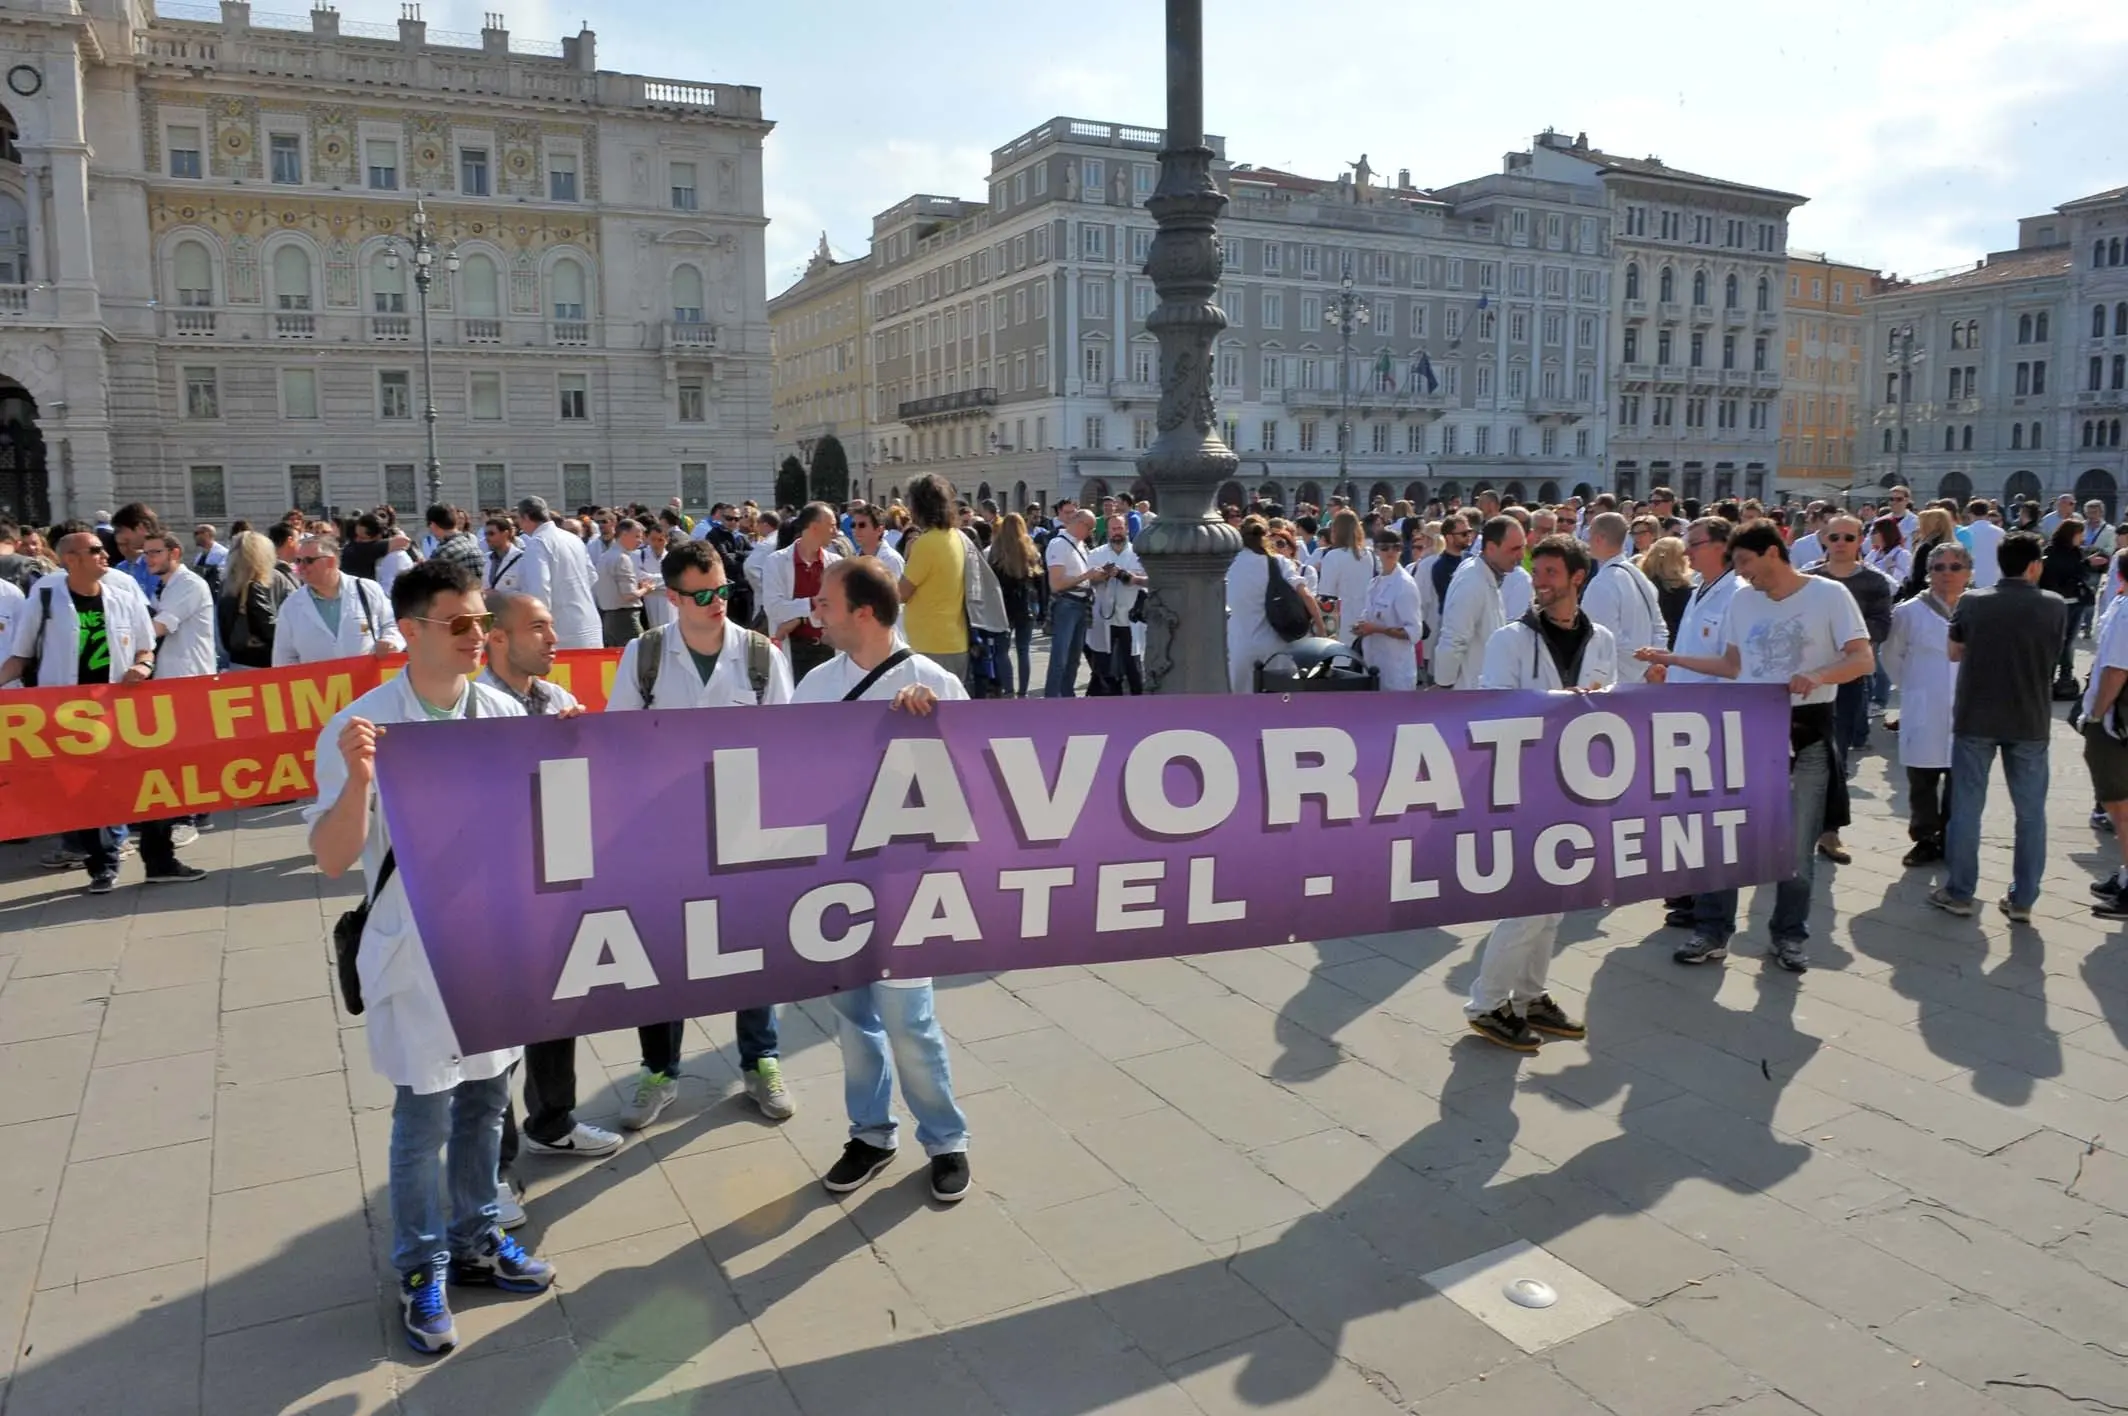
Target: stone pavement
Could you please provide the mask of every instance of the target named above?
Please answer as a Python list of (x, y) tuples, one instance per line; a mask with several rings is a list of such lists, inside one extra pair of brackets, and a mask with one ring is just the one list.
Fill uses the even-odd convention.
[[(0, 849), (0, 1409), (6, 1416), (413, 1412), (762, 1416), (1003, 1412), (1018, 1416), (1264, 1412), (1674, 1416), (1726, 1407), (1742, 1416), (2050, 1416), (2128, 1409), (2128, 937), (2087, 917), (2084, 891), (2112, 849), (2087, 829), (2084, 772), (2064, 729), (2052, 793), (2052, 867), (2035, 928), (1927, 910), (1925, 873), (1900, 871), (1902, 798), (1876, 756), (1859, 769), (1853, 866), (1822, 870), (1816, 966), (1802, 979), (1760, 967), (1764, 909), (1726, 969), (1679, 969), (1654, 903), (1569, 920), (1553, 979), (1594, 1035), (1523, 1060), (1463, 1034), (1459, 1009), (1481, 927), (1342, 939), (1327, 900), (1311, 944), (1206, 957), (951, 980), (939, 1000), (975, 1135), (976, 1194), (951, 1212), (929, 1203), (913, 1158), (842, 1203), (816, 1184), (841, 1142), (838, 1061), (818, 1002), (784, 1010), (799, 1116), (776, 1129), (739, 1099), (728, 1017), (692, 1024), (682, 1099), (659, 1128), (601, 1164), (533, 1160), (528, 1240), (560, 1266), (558, 1289), (536, 1300), (461, 1299), (462, 1350), (438, 1362), (404, 1349), (383, 1252), (388, 1091), (368, 1073), (359, 1021), (337, 1011), (323, 937), (350, 894), (311, 871), (293, 808), (224, 817), (187, 855), (213, 877), (150, 895), (132, 862), (107, 898), (34, 870), (29, 847)], [(1525, 1239), (1622, 1300), (1600, 1325), (1529, 1353), (1419, 1277)], [(635, 1043), (609, 1034), (581, 1053), (587, 1116), (610, 1121)], [(2009, 821), (1999, 783), (1987, 828), (1985, 899), (2004, 884)]]

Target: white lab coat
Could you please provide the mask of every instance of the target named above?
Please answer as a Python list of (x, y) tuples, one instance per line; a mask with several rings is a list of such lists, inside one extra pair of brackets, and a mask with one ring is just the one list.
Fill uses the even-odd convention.
[(1478, 689), (1487, 644), (1494, 633), (1508, 622), (1502, 602), (1503, 577), (1497, 577), (1481, 555), (1471, 555), (1456, 569), (1445, 600), (1434, 652), (1434, 678), (1437, 685), (1461, 689)]
[(1503, 614), (1510, 623), (1526, 614), (1534, 602), (1534, 587), (1532, 578), (1525, 568), (1517, 564), (1501, 577), (1500, 594)]
[[(813, 613), (812, 597), (797, 597), (794, 590), (800, 541), (794, 540), (790, 546), (771, 552), (763, 561), (758, 588), (759, 601), (766, 616), (768, 631), (772, 634), (793, 620), (810, 620)], [(833, 551), (824, 548), (820, 553), (823, 573), (842, 558)]]
[[(1741, 582), (1733, 572), (1725, 572), (1718, 580), (1699, 586), (1681, 618), (1674, 647), (1675, 653), (1698, 657), (1719, 657), (1724, 653), (1723, 624), (1729, 604)], [(1671, 684), (1696, 683), (1729, 683), (1727, 679), (1673, 666), (1666, 671), (1665, 682)]]
[(1882, 647), (1882, 663), (1900, 690), (1899, 748), (1901, 765), (1906, 767), (1947, 769), (1951, 766), (1952, 714), (1959, 665), (1948, 657), (1948, 619), (1938, 611), (1933, 595), (1922, 594), (1897, 605), (1891, 616), (1891, 630)]
[(521, 591), (545, 601), (553, 615), (559, 648), (599, 648), (604, 641), (595, 600), (596, 572), (582, 540), (549, 522), (521, 541), (524, 553), (519, 565)]
[(153, 625), (166, 631), (157, 648), (153, 678), (158, 680), (213, 675), (217, 667), (214, 594), (205, 579), (187, 567), (179, 566), (164, 585), (153, 613)]
[[(56, 571), (39, 578), (27, 592), (22, 612), (16, 615), (9, 655), (38, 658), (40, 687), (75, 686), (79, 657), (79, 626), (64, 571)], [(141, 651), (155, 645), (151, 613), (145, 594), (128, 573), (115, 567), (106, 570), (101, 580), (109, 648), (108, 682), (121, 682)], [(49, 623), (44, 620), (44, 600), (49, 599)]]
[[(1088, 556), (1088, 566), (1094, 568), (1113, 565), (1131, 573), (1134, 581), (1127, 585), (1122, 580), (1111, 580), (1094, 587), (1094, 624), (1109, 629), (1129, 629), (1132, 633), (1132, 654), (1142, 656), (1145, 625), (1131, 622), (1131, 612), (1145, 593), (1145, 570), (1135, 548), (1127, 542), (1120, 552), (1105, 541)], [(1104, 636), (1097, 643), (1090, 639), (1089, 646), (1100, 652), (1108, 652), (1110, 640)]]
[(274, 668), (371, 654), (379, 641), (403, 651), (405, 644), (387, 599), (373, 581), (343, 573), (340, 578), (339, 600), (341, 607), (337, 631), (329, 628), (317, 608), (313, 594), (306, 585), (282, 601), (276, 624), (273, 652)]
[(1273, 560), (1288, 583), (1298, 587), (1305, 583), (1301, 569), (1290, 559), (1243, 550), (1234, 556), (1225, 577), (1227, 616), (1227, 644), (1230, 690), (1236, 693), (1253, 693), (1255, 667), (1287, 651), (1287, 641), (1269, 627), (1265, 614), (1265, 594)]
[(1580, 601), (1592, 621), (1609, 629), (1616, 643), (1621, 680), (1628, 683), (1644, 683), (1649, 665), (1632, 657), (1640, 648), (1669, 648), (1667, 626), (1661, 615), (1658, 591), (1624, 552), (1602, 562), (1591, 574)]
[[(451, 1090), (462, 1082), (498, 1077), (520, 1058), (520, 1047), (462, 1056), (406, 897), (403, 872), (395, 870), (372, 905), (356, 960), (365, 1005), (364, 1030), (372, 1067), (386, 1081), (424, 1095)], [(355, 716), (382, 725), (429, 721), (408, 677), (402, 674), (361, 696), (324, 724), (314, 751), (319, 795), (302, 812), (307, 825), (315, 824), (337, 802), (349, 779), (337, 740), (347, 721)], [(390, 843), (385, 815), (373, 794), (369, 830), (359, 859), (365, 883), (375, 881)], [(472, 681), (466, 691), (476, 696), (478, 718), (524, 717), (523, 708), (506, 694)]]
[(1442, 607), (1439, 596), (1434, 589), (1433, 578), (1435, 567), (1442, 553), (1436, 552), (1421, 558), (1408, 572), (1420, 590), (1422, 621), (1429, 635), (1440, 625)]
[[(12, 653), (14, 631), (25, 611), (26, 598), (21, 590), (11, 581), (0, 579), (0, 659), (4, 659)], [(0, 688), (19, 686), (19, 678), (0, 683)]]
[[(1496, 629), (1485, 644), (1483, 668), (1478, 686), (1487, 689), (1528, 689), (1558, 691), (1564, 688), (1557, 666), (1530, 615)], [(1592, 635), (1583, 652), (1579, 673), (1573, 688), (1606, 689), (1618, 683), (1620, 668), (1616, 640), (1606, 627), (1592, 622)]]
[(1390, 635), (1370, 635), (1358, 642), (1364, 662), (1379, 671), (1382, 690), (1416, 690), (1418, 681), (1416, 651), (1422, 630), (1419, 586), (1400, 568), (1374, 576), (1364, 597), (1347, 614), (1347, 624), (1356, 625), (1363, 620), (1404, 630), (1409, 639), (1399, 639)]
[[(653, 711), (757, 705), (748, 670), (748, 635), (743, 627), (728, 622), (716, 665), (705, 685), (676, 626), (663, 633), (663, 650), (653, 686)], [(616, 669), (606, 711), (637, 711), (645, 708), (639, 691), (637, 662), (645, 641), (639, 638), (626, 645)], [(769, 681), (758, 704), (766, 706), (790, 703), (793, 690), (792, 672), (782, 647), (771, 644)]]
[(1370, 550), (1355, 551), (1332, 547), (1324, 551), (1317, 563), (1316, 593), (1318, 597), (1335, 596), (1340, 602), (1338, 640), (1349, 645), (1355, 639), (1351, 628), (1361, 617), (1358, 611), (1365, 601), (1378, 572), (1378, 563)]
[(523, 589), (523, 571), (525, 548), (522, 541), (514, 542), (498, 562), (490, 556), (486, 572), (487, 588), (515, 592)]
[(753, 602), (759, 614), (765, 605), (764, 584), (763, 576), (768, 559), (778, 553), (774, 538), (763, 538), (746, 556), (742, 569), (752, 593)]

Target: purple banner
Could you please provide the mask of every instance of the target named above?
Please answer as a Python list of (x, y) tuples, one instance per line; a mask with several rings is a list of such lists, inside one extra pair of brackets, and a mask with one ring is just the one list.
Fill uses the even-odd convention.
[(1179, 955), (1599, 906), (1782, 878), (1791, 872), (1787, 699), (1780, 687), (1645, 686), (1592, 695), (1520, 693), (1324, 694), (948, 704), (924, 720), (875, 704), (627, 713), (394, 727), (379, 748), (380, 788), (402, 874), (461, 1047), (473, 1051), (818, 996), (870, 981)]

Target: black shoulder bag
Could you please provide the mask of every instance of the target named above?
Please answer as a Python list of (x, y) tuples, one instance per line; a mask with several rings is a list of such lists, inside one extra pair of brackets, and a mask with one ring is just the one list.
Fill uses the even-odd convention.
[[(388, 847), (375, 880), (358, 906), (342, 914), (333, 927), (334, 958), (343, 1004), (350, 1015), (362, 1015), (365, 1007), (358, 966), (359, 953), (368, 918), (374, 903), (388, 883), (396, 868), (395, 848)], [(478, 717), (477, 687), (468, 683), (466, 718)], [(381, 802), (374, 809), (381, 810)]]

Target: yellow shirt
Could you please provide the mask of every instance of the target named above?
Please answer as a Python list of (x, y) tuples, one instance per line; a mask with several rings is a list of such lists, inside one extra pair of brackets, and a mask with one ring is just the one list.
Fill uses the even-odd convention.
[(919, 654), (965, 654), (969, 648), (964, 599), (964, 541), (958, 532), (929, 530), (915, 538), (905, 550), (904, 576), (917, 590), (903, 605), (904, 627), (910, 647)]

